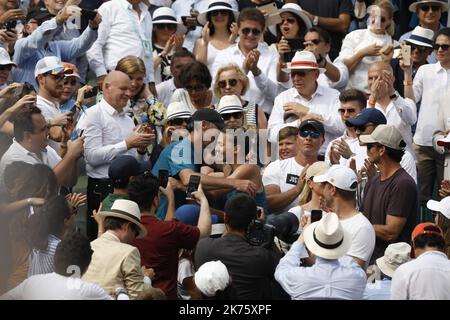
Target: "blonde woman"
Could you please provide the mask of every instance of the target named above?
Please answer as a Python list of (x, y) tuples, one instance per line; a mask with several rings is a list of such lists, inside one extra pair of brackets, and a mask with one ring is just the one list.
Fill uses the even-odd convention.
[(242, 103), (246, 117), (245, 128), (263, 129), (267, 129), (267, 119), (262, 109), (253, 101), (249, 101), (245, 100), (244, 96), (247, 92), (249, 87), (249, 80), (247, 76), (237, 64), (229, 64), (218, 69), (213, 86), (215, 97), (218, 99), (226, 95), (235, 95), (239, 97)]
[(368, 93), (368, 69), (371, 64), (378, 61), (382, 61), (383, 55), (387, 55), (392, 51), (392, 47), (397, 45), (397, 42), (392, 39), (395, 27), (393, 16), (395, 9), (389, 0), (378, 0), (373, 6), (369, 7), (368, 11), (370, 15), (367, 29), (356, 30), (348, 34), (343, 41), (340, 53), (337, 59), (346, 65), (350, 74), (347, 88), (353, 88)]

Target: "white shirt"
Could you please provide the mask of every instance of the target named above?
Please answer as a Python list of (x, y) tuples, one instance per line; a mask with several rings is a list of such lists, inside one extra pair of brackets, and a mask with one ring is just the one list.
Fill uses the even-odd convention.
[(108, 170), (110, 162), (118, 156), (126, 154), (138, 157), (137, 151), (135, 148), (128, 150), (125, 140), (132, 135), (135, 126), (131, 118), (125, 112), (119, 113), (111, 106), (103, 98), (100, 102), (87, 110), (86, 125), (84, 136), (86, 137), (84, 147), (84, 153), (86, 161), (86, 169), (88, 177), (103, 179), (108, 178)]
[(446, 70), (438, 63), (420, 66), (413, 80), (413, 89), (416, 102), (421, 102), (414, 139), (414, 143), (423, 146), (432, 146), (432, 137), (434, 132), (438, 129), (437, 116), (439, 112), (439, 100), (445, 92), (449, 92), (450, 88), (450, 70)]
[(158, 100), (162, 102), (165, 107), (167, 108), (171, 101), (172, 96), (174, 92), (176, 89), (173, 78), (169, 79), (156, 85), (156, 89), (158, 96)]
[(1, 298), (1, 300), (112, 300), (112, 298), (99, 286), (97, 284), (85, 281), (79, 278), (62, 276), (56, 273), (50, 273), (32, 276), (26, 279), (15, 288), (4, 294)]
[(370, 261), (375, 245), (376, 238), (374, 229), (372, 225), (366, 217), (360, 212), (359, 213), (349, 218), (339, 220), (343, 228), (350, 233), (352, 237), (352, 241), (351, 246), (347, 253), (347, 255), (358, 258), (366, 262), (366, 268)]
[[(124, 57), (130, 55), (137, 56), (144, 60), (146, 71), (146, 82), (150, 82), (154, 81), (154, 76), (152, 50), (151, 46), (152, 40), (152, 20), (147, 6), (142, 1), (139, 5), (141, 12), (139, 16), (136, 11), (132, 10), (132, 6), (127, 0), (115, 0), (103, 3), (98, 10), (102, 17), (102, 22), (99, 27), (97, 40), (92, 46), (87, 55), (91, 69), (93, 69), (97, 77), (107, 74), (108, 71), (114, 70), (119, 60)], [(149, 41), (150, 45), (149, 49), (150, 55), (145, 55), (142, 43), (142, 39)]]
[[(285, 192), (293, 188), (297, 183), (299, 177), (304, 167), (299, 164), (295, 159), (295, 156), (287, 159), (281, 160), (277, 160), (269, 164), (264, 171), (263, 177), (262, 179), (264, 186), (273, 185), (279, 186), (281, 192)], [(282, 212), (294, 207), (298, 204), (299, 199), (298, 197), (279, 212)]]
[[(260, 43), (257, 48), (260, 53), (259, 61), (257, 65), (261, 72), (256, 78), (250, 70), (247, 75), (249, 79), (249, 89), (243, 97), (246, 101), (253, 101), (259, 105), (265, 113), (271, 113), (273, 106), (273, 101), (278, 93), (277, 70), (277, 65), (279, 58), (279, 54), (269, 49), (266, 44), (262, 44)], [(215, 78), (218, 69), (222, 66), (234, 63), (235, 64), (242, 68), (245, 57), (239, 48), (237, 43), (217, 53), (211, 72), (212, 77)]]
[(366, 285), (367, 278), (365, 273), (352, 258), (345, 256), (338, 260), (328, 260), (317, 257), (315, 264), (311, 267), (299, 267), (300, 258), (306, 254), (306, 249), (304, 244), (296, 241), (292, 246), (288, 253), (280, 260), (275, 272), (275, 278), (286, 292), (290, 295), (292, 300), (319, 299), (334, 299), (357, 300), (362, 298)]
[[(57, 102), (53, 102), (39, 95), (37, 95), (36, 100), (36, 106), (41, 110), (42, 114), (47, 121), (48, 121), (56, 117), (61, 114), (60, 108), (60, 104)], [(60, 143), (55, 141), (51, 139), (48, 139), (48, 142), (51, 147), (57, 151), (59, 151), (60, 145)]]
[(323, 123), (325, 130), (325, 141), (319, 150), (319, 154), (325, 154), (326, 148), (329, 142), (341, 135), (345, 131), (345, 126), (342, 121), (338, 112), (338, 109), (340, 105), (339, 98), (339, 92), (334, 89), (325, 87), (318, 85), (316, 91), (311, 100), (307, 101), (304, 97), (300, 95), (296, 88), (292, 88), (281, 93), (275, 98), (273, 109), (268, 121), (269, 139), (271, 143), (278, 143), (278, 136), (279, 130), (283, 127), (284, 121), (283, 117), (285, 112), (284, 111), (283, 106), (290, 102), (294, 102), (299, 103), (310, 109), (310, 112), (321, 115), (324, 119)]
[(391, 300), (450, 300), (450, 261), (444, 253), (437, 251), (429, 251), (422, 254), (416, 259), (401, 265), (395, 272), (392, 279), (391, 296)]
[(333, 88), (340, 91), (344, 90), (349, 80), (349, 72), (347, 66), (343, 63), (339, 61), (333, 62), (331, 62), (331, 61), (328, 56), (326, 58), (328, 62), (327, 63), (333, 63), (334, 66), (338, 69), (340, 73), (340, 77), (338, 81), (334, 82), (333, 82), (327, 77), (325, 73), (321, 73), (319, 76), (318, 80), (317, 80), (319, 84), (320, 85), (328, 87)]

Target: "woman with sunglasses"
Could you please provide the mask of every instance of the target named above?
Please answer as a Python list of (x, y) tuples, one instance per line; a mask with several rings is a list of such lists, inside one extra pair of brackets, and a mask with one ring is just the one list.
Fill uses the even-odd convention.
[(395, 29), (395, 25), (393, 19), (395, 8), (389, 0), (377, 0), (374, 5), (369, 8), (370, 15), (367, 29), (362, 29), (353, 31), (348, 34), (343, 41), (340, 53), (336, 61), (342, 62), (347, 66), (349, 73), (349, 80), (347, 88), (353, 88), (365, 92), (369, 92), (367, 75), (369, 66), (373, 63), (382, 60), (382, 56), (387, 54), (394, 47), (398, 45), (398, 42), (392, 39)]
[(153, 29), (152, 38), (154, 51), (153, 52), (153, 63), (155, 80), (155, 84), (158, 84), (171, 78), (170, 66), (171, 62), (171, 57), (175, 51), (180, 49), (183, 47), (184, 37), (186, 30), (185, 26), (181, 23), (178, 22), (175, 12), (171, 8), (161, 7), (154, 11), (152, 20), (153, 24)]
[(211, 71), (216, 56), (218, 52), (227, 48), (231, 45), (234, 44), (237, 37), (237, 28), (236, 21), (239, 14), (234, 8), (237, 8), (237, 4), (234, 0), (226, 2), (222, 0), (209, 0), (208, 9), (200, 13), (197, 18), (198, 22), (203, 26), (202, 37), (197, 40), (193, 52), (197, 61), (199, 61), (206, 64)]
[(229, 64), (218, 69), (215, 79), (214, 87), (214, 94), (219, 99), (226, 95), (235, 95), (239, 97), (246, 116), (246, 120), (243, 124), (248, 129), (252, 128), (257, 129), (267, 129), (267, 119), (262, 109), (253, 101), (247, 101), (242, 97), (246, 94), (249, 87), (249, 79), (238, 65), (234, 64)]
[(187, 131), (188, 124), (192, 115), (191, 110), (185, 105), (179, 102), (173, 102), (168, 105), (167, 109), (167, 113), (165, 121), (165, 127), (163, 133), (163, 138), (161, 144), (163, 148), (172, 142), (172, 135), (174, 131), (179, 130), (176, 133), (179, 137), (185, 133), (189, 133)]

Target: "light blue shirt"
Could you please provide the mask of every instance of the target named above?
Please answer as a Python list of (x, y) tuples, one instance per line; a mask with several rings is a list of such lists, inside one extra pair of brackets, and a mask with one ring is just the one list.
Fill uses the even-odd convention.
[(27, 82), (33, 85), (37, 92), (38, 88), (34, 74), (36, 63), (45, 56), (57, 56), (64, 62), (69, 62), (83, 55), (90, 48), (97, 38), (97, 31), (93, 30), (89, 27), (82, 33), (80, 37), (69, 40), (54, 40), (57, 35), (61, 32), (62, 28), (56, 24), (56, 17), (44, 22), (30, 35), (17, 41), (14, 48), (14, 54), (13, 61), (17, 66), (12, 72), (13, 81), (21, 83)]
[(339, 299), (350, 300), (355, 300), (362, 299), (367, 280), (366, 275), (362, 268), (349, 256), (345, 256), (337, 260), (329, 260), (317, 257), (315, 264), (311, 267), (299, 267), (300, 259), (307, 254), (304, 243), (295, 242), (289, 251), (280, 261), (275, 272), (275, 278), (286, 292), (290, 295), (292, 300), (304, 300), (308, 299), (329, 300)]
[(384, 279), (382, 280), (376, 280), (375, 283), (368, 283), (365, 290), (363, 299), (368, 300), (389, 300), (390, 298), (390, 293), (391, 285), (392, 281), (389, 279)]

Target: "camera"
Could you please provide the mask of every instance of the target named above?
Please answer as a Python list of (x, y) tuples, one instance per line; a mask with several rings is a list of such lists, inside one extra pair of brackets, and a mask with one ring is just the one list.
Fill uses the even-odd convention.
[(286, 243), (290, 244), (294, 242), (298, 239), (299, 235), (298, 231), (299, 227), (299, 220), (296, 215), (290, 212), (285, 212), (277, 215), (273, 214), (267, 217), (267, 224), (271, 225), (275, 228), (276, 232), (276, 236), (282, 241)]
[(17, 24), (17, 20), (11, 20), (9, 21), (4, 25), (7, 31), (11, 31), (15, 30)]
[(259, 219), (254, 219), (250, 224), (247, 230), (246, 237), (248, 243), (253, 246), (261, 246), (265, 248), (270, 249), (273, 243), (275, 235), (275, 228), (271, 225), (265, 224), (263, 220)]

